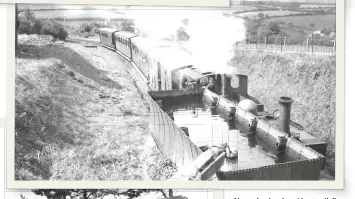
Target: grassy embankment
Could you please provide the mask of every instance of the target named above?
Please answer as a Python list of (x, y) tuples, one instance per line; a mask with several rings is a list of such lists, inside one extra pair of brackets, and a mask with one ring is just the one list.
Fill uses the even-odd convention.
[(249, 95), (256, 97), (265, 105), (265, 109), (271, 111), (279, 109), (278, 98), (282, 96), (287, 96), (292, 97), (295, 101), (292, 105), (291, 119), (303, 125), (306, 131), (315, 136), (328, 143), (326, 162), (326, 169), (330, 175), (335, 175), (335, 118), (336, 104), (336, 62), (335, 57), (319, 57), (313, 56), (288, 54), (284, 55), (278, 54), (256, 52), (252, 53), (245, 53), (238, 51), (232, 62), (239, 72), (249, 76)]
[(175, 168), (155, 147), (148, 130), (148, 108), (143, 95), (139, 91), (134, 80), (126, 70), (129, 65), (112, 52), (102, 48), (86, 48), (79, 44), (66, 43), (62, 45), (54, 44), (38, 45), (38, 41), (24, 44), (20, 43), (16, 57), (16, 115), (15, 132), (16, 150), (15, 167), (16, 179), (23, 180), (129, 180), (137, 180), (145, 178), (158, 179), (163, 179), (171, 175)]

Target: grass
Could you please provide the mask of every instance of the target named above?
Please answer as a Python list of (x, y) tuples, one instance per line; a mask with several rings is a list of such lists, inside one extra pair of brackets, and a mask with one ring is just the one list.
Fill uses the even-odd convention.
[[(162, 158), (163, 156), (155, 146), (148, 129), (148, 108), (134, 82), (125, 69), (129, 65), (112, 52), (102, 48), (94, 49), (85, 47), (79, 44), (67, 43), (63, 45), (52, 44), (39, 46), (19, 44), (16, 62), (16, 92), (15, 151), (15, 176), (17, 180), (121, 180), (166, 179), (174, 171), (175, 167), (169, 160)], [(161, 163), (171, 165), (169, 168), (160, 168)]]
[(281, 21), (285, 23), (285, 24), (292, 23), (296, 26), (309, 28), (309, 26), (311, 23), (315, 24), (315, 29), (320, 29), (326, 27), (332, 27), (334, 26), (336, 22), (335, 17), (337, 15), (315, 15), (311, 16), (288, 16), (275, 18), (271, 18), (266, 21), (269, 22), (274, 22)]
[(293, 54), (288, 54), (282, 55), (278, 54), (257, 52), (250, 53), (245, 53), (242, 51), (238, 51), (231, 64), (241, 73), (249, 76), (249, 95), (257, 98), (265, 105), (265, 109), (271, 112), (279, 107), (277, 100), (282, 96), (287, 96), (292, 97), (295, 101), (292, 105), (291, 119), (303, 125), (306, 131), (315, 136), (328, 143), (326, 162), (326, 169), (330, 175), (335, 175), (335, 134), (336, 88), (336, 62), (335, 57), (322, 57)]

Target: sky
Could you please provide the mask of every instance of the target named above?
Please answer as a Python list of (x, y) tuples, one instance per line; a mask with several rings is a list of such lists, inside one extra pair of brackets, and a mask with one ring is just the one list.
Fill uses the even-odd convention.
[[(19, 4), (19, 8), (29, 7), (31, 9), (74, 9), (91, 8), (105, 9), (120, 8), (124, 8), (127, 6), (107, 5), (70, 5), (52, 4)], [(271, 1), (288, 2), (292, 2), (311, 3), (336, 3), (336, 0), (231, 0), (234, 1), (260, 1)], [(147, 9), (152, 8), (149, 6), (146, 6), (138, 8), (143, 9), (145, 8)], [(164, 9), (164, 6), (159, 8)]]

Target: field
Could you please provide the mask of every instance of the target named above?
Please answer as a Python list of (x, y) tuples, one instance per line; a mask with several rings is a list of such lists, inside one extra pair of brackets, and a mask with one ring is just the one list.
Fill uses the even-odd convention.
[(293, 14), (303, 13), (302, 12), (292, 11), (257, 11), (255, 12), (249, 12), (238, 14), (235, 16), (246, 17), (253, 18), (253, 17), (258, 15), (259, 13), (263, 13), (264, 15), (268, 15), (270, 17), (281, 16), (285, 16)]
[(274, 18), (268, 19), (267, 22), (272, 22), (281, 21), (285, 23), (285, 24), (292, 23), (296, 26), (304, 27), (303, 26), (309, 27), (309, 24), (314, 23), (317, 30), (317, 28), (320, 29), (326, 27), (332, 27), (334, 26), (336, 22), (335, 19), (335, 15), (315, 15), (311, 16), (293, 16)]
[(336, 6), (335, 4), (301, 4), (300, 6), (301, 10), (303, 8), (332, 8)]

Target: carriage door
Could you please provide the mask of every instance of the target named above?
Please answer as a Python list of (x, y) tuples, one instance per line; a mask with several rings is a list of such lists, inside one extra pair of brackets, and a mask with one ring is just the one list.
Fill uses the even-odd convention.
[(115, 34), (114, 33), (116, 32), (114, 32), (110, 34), (111, 40), (111, 44), (112, 42), (113, 46), (116, 46), (115, 41), (116, 43), (115, 38)]
[(161, 75), (162, 77), (161, 72), (162, 72), (160, 63), (158, 62), (157, 61), (157, 65), (158, 69), (157, 67), (158, 72), (157, 70), (158, 78), (158, 90), (160, 91), (162, 86), (161, 83), (162, 82)]

